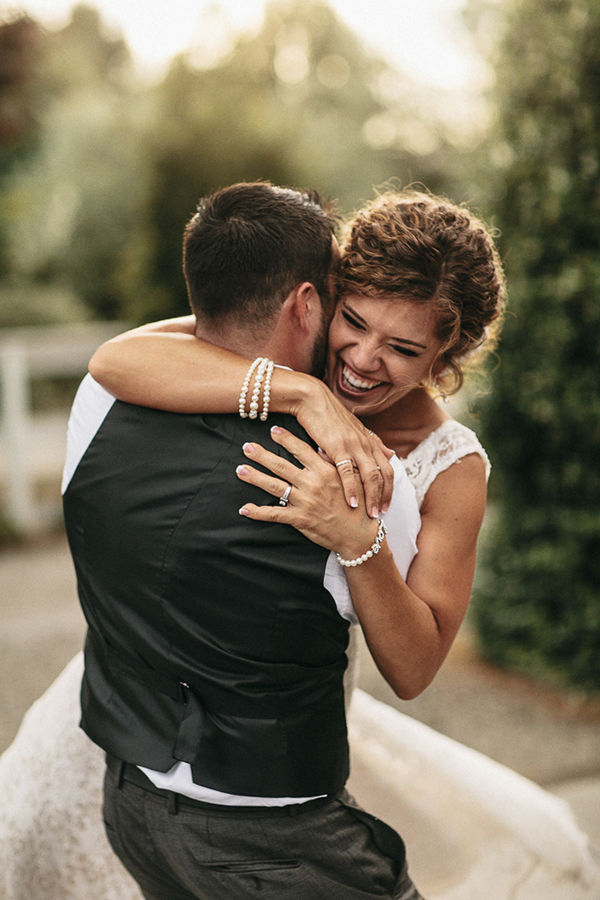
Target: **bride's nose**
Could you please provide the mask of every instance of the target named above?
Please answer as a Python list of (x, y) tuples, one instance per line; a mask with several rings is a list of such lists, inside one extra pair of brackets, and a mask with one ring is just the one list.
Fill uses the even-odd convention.
[(380, 364), (379, 351), (379, 347), (376, 341), (368, 336), (361, 336), (352, 347), (349, 360), (356, 370), (365, 374), (372, 372), (378, 369)]

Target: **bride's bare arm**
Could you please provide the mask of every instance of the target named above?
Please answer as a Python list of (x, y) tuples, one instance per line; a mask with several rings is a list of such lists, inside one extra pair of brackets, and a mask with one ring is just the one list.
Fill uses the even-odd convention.
[[(142, 326), (108, 341), (97, 350), (89, 364), (89, 372), (105, 389), (122, 401), (182, 413), (237, 413), (241, 387), (249, 367), (249, 360), (195, 337), (193, 316)], [(333, 395), (321, 381), (309, 375), (277, 367), (272, 375), (270, 411), (293, 414), (312, 438), (334, 461), (354, 460), (364, 486), (367, 506), (371, 515), (389, 507), (393, 485), (393, 472), (385, 449), (377, 437), (369, 432)], [(359, 491), (352, 464), (348, 462), (338, 468), (347, 503), (355, 507)]]
[[(224, 413), (237, 411), (241, 387), (249, 366), (249, 360), (195, 337), (195, 318), (191, 316), (152, 323), (126, 332), (101, 345), (89, 361), (89, 372), (104, 388), (120, 400), (138, 405), (182, 413)], [(289, 411), (280, 407), (281, 412)]]
[(404, 581), (394, 565), (388, 545), (374, 564), (346, 570), (351, 595), (371, 653), (382, 674), (402, 699), (412, 699), (428, 686), (446, 657), (467, 611), (471, 595), (475, 570), (477, 540), (485, 509), (487, 491), (484, 465), (479, 455), (471, 454), (438, 475), (428, 492), (421, 508), (422, 526), (417, 540), (418, 552)]
[[(484, 467), (479, 455), (470, 455), (440, 474), (428, 492), (422, 511), (422, 525), (418, 540), (418, 552), (404, 581), (396, 565), (388, 541), (384, 540), (379, 552), (363, 564), (345, 568), (353, 603), (371, 653), (382, 674), (400, 698), (411, 700), (427, 687), (443, 662), (466, 612), (472, 588), (477, 538), (485, 506), (486, 489)], [(367, 517), (362, 504), (355, 510), (348, 510), (331, 470), (306, 444), (283, 429), (272, 438), (294, 454), (303, 467), (299, 468), (256, 444), (245, 445), (245, 451), (249, 464), (238, 468), (238, 477), (262, 488), (274, 496), (281, 496), (286, 484), (293, 484), (286, 508), (276, 505), (258, 507), (249, 503), (242, 508), (250, 518), (291, 524), (317, 544), (338, 552), (347, 560), (361, 556), (375, 541), (378, 525)], [(251, 465), (254, 461), (274, 472), (274, 476), (264, 474)]]

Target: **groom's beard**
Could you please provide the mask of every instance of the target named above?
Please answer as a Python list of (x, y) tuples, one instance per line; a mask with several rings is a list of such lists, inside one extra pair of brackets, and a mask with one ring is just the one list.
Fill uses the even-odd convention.
[(323, 313), (321, 321), (321, 327), (313, 345), (311, 369), (310, 374), (317, 378), (323, 380), (325, 373), (327, 357), (327, 342), (329, 323), (329, 317)]

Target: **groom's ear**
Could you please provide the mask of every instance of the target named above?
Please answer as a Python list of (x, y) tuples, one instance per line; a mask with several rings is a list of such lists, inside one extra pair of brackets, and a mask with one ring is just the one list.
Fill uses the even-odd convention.
[(302, 282), (289, 292), (283, 303), (278, 317), (267, 346), (263, 347), (263, 353), (281, 363), (299, 371), (308, 372), (312, 370), (313, 353), (315, 341), (322, 329), (322, 311), (320, 299), (317, 291), (311, 282)]
[(287, 297), (284, 305), (289, 303), (289, 312), (295, 321), (295, 325), (302, 331), (309, 334), (316, 328), (320, 326), (322, 311), (320, 298), (313, 284), (309, 282), (303, 282), (296, 287)]

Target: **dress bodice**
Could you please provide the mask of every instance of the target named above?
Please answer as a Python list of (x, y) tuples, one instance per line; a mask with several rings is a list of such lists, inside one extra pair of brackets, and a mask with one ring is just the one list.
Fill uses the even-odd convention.
[(437, 476), (464, 457), (473, 453), (479, 454), (485, 464), (486, 478), (489, 477), (491, 466), (487, 455), (474, 432), (457, 421), (447, 420), (432, 432), (402, 460), (409, 478), (415, 489), (418, 505), (420, 509), (427, 491)]
[[(489, 477), (491, 466), (487, 455), (474, 432), (465, 426), (454, 420), (447, 420), (432, 432), (405, 457), (400, 460), (403, 464), (409, 479), (415, 489), (417, 504), (420, 509), (427, 491), (437, 476), (464, 457), (473, 453), (479, 454), (485, 465), (486, 478)], [(349, 664), (346, 675), (346, 691), (347, 705), (358, 678), (357, 649), (357, 627), (350, 630), (350, 646), (348, 652)], [(356, 624), (356, 617), (349, 596), (348, 605), (350, 612), (347, 617)]]

